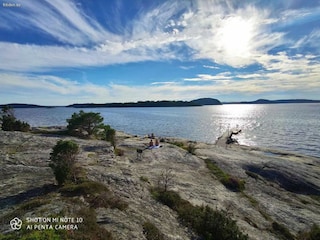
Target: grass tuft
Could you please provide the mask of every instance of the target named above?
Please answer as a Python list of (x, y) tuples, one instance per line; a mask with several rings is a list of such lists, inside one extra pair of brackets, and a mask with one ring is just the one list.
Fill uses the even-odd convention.
[(154, 224), (149, 221), (145, 221), (143, 225), (143, 232), (147, 240), (163, 240), (165, 239), (163, 234), (160, 231)]
[(207, 167), (211, 172), (212, 174), (216, 176), (221, 183), (227, 188), (230, 190), (237, 192), (240, 192), (244, 190), (245, 188), (245, 184), (244, 180), (239, 179), (226, 173), (210, 160), (206, 158), (205, 162), (207, 166)]
[(272, 232), (276, 234), (280, 239), (287, 240), (292, 240), (296, 239), (294, 237), (286, 227), (276, 222), (273, 222), (272, 225)]

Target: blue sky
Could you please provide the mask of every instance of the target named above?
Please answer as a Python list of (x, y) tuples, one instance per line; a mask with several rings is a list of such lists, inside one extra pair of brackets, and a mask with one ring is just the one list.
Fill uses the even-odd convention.
[(64, 105), (74, 103), (90, 103), (123, 102), (145, 100), (190, 100), (203, 97), (212, 97), (224, 101), (255, 100), (259, 98), (276, 99), (299, 98), (320, 99), (320, 0), (183, 0), (179, 1), (149, 0), (81, 0), (77, 1), (59, 0), (11, 0), (1, 2), (0, 11), (0, 103), (29, 103), (45, 105)]

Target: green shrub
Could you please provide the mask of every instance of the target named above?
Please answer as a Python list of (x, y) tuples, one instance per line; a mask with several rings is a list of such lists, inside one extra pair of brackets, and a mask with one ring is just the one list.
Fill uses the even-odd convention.
[(121, 211), (125, 210), (128, 206), (128, 204), (110, 192), (105, 192), (95, 196), (86, 196), (87, 200), (92, 208), (102, 208), (100, 207), (115, 209), (115, 208), (121, 210)]
[(140, 181), (149, 183), (149, 179), (148, 178), (144, 176), (140, 176)]
[(1, 125), (1, 129), (5, 131), (19, 131), (26, 132), (30, 131), (30, 125), (27, 123), (16, 119), (15, 115), (14, 117), (14, 112), (12, 108), (8, 106), (4, 106), (2, 109), (1, 118), (0, 116)]
[(19, 205), (19, 209), (25, 211), (32, 210), (36, 208), (49, 203), (50, 201), (49, 199), (39, 198), (35, 198), (33, 199), (32, 199), (24, 203), (20, 206)]
[(58, 185), (63, 185), (66, 181), (71, 180), (69, 181), (76, 182), (77, 180), (77, 175), (76, 177), (77, 172), (75, 167), (76, 155), (77, 155), (79, 151), (79, 147), (78, 146), (75, 142), (68, 140), (59, 140), (55, 146), (54, 145), (53, 150), (50, 154), (50, 158), (51, 162), (49, 166), (52, 168), (56, 179), (58, 183)]
[(79, 225), (79, 230), (70, 233), (70, 235), (68, 239), (81, 240), (93, 240), (91, 239), (100, 240), (113, 240), (112, 234), (108, 231), (102, 227), (101, 228), (97, 222), (96, 214), (94, 210), (87, 207), (82, 207), (81, 209), (76, 212), (77, 216), (81, 216), (84, 220), (82, 224)]
[(115, 155), (118, 156), (123, 156), (124, 154), (124, 150), (119, 148), (115, 148)]
[(165, 239), (164, 236), (154, 224), (149, 221), (145, 221), (143, 225), (143, 232), (147, 240), (163, 240)]
[(175, 141), (171, 143), (174, 145), (182, 148), (184, 147), (184, 143), (183, 142)]
[(95, 208), (103, 207), (106, 208), (116, 208), (120, 210), (124, 210), (127, 208), (128, 204), (112, 193), (106, 186), (101, 183), (88, 180), (79, 184), (68, 184), (62, 187), (59, 191), (62, 195), (67, 196), (83, 196), (90, 205), (90, 207)]
[(296, 239), (294, 237), (286, 227), (276, 222), (273, 222), (272, 225), (272, 232), (276, 234), (280, 239), (287, 240), (292, 240)]
[(320, 227), (315, 224), (314, 224), (310, 230), (306, 232), (303, 232), (298, 235), (297, 240), (316, 240), (320, 239)]
[(232, 176), (227, 176), (221, 179), (220, 178), (221, 183), (228, 188), (228, 189), (236, 192), (240, 192), (244, 190), (245, 188), (244, 181)]
[(244, 190), (245, 188), (245, 183), (244, 181), (233, 176), (231, 176), (223, 171), (215, 164), (210, 160), (206, 158), (205, 162), (207, 166), (207, 167), (218, 179), (224, 186), (230, 190), (237, 192), (240, 192)]
[(110, 142), (115, 148), (116, 145), (116, 133), (115, 129), (111, 128), (111, 126), (109, 125), (105, 125), (103, 126), (102, 139), (103, 139)]
[(195, 149), (196, 151), (195, 145), (193, 143), (189, 143), (187, 149), (188, 152), (192, 154), (195, 154)]
[(222, 211), (214, 210), (207, 206), (194, 206), (189, 202), (181, 198), (178, 193), (171, 191), (162, 191), (157, 188), (153, 188), (151, 191), (152, 196), (158, 201), (166, 205), (178, 213), (179, 218), (184, 225), (190, 228), (198, 234), (202, 238), (208, 240), (212, 240), (216, 239), (223, 240), (244, 240), (248, 239), (248, 236), (243, 234), (239, 229), (235, 221), (228, 217), (226, 213)]

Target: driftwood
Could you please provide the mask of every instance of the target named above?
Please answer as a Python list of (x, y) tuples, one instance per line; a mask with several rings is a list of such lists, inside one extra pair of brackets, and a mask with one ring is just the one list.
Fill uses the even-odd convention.
[(232, 138), (233, 135), (236, 135), (240, 133), (241, 131), (241, 129), (235, 132), (232, 131), (230, 135), (229, 135), (227, 139), (226, 144), (237, 143), (237, 140)]

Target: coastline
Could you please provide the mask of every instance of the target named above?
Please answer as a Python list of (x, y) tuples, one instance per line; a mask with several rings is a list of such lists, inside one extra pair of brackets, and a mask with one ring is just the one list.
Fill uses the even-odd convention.
[[(169, 239), (176, 239), (171, 236), (179, 236), (184, 239), (191, 239), (188, 231), (180, 226), (178, 221), (169, 209), (153, 201), (147, 188), (156, 183), (159, 175), (165, 169), (171, 169), (175, 177), (175, 182), (172, 188), (194, 205), (206, 205), (226, 211), (236, 220), (240, 229), (252, 239), (262, 238), (267, 239), (275, 239), (279, 238), (269, 229), (273, 222), (278, 222), (285, 226), (293, 235), (311, 227), (313, 223), (320, 225), (320, 203), (317, 199), (320, 195), (320, 160), (317, 158), (294, 154), (276, 150), (238, 145), (231, 145), (223, 146), (191, 141), (179, 138), (164, 138), (161, 142), (162, 147), (158, 149), (148, 149), (144, 150), (141, 159), (137, 158), (137, 149), (144, 149), (150, 140), (146, 137), (134, 136), (117, 130), (117, 147), (123, 150), (124, 154), (120, 156), (115, 155), (113, 147), (108, 142), (96, 140), (88, 140), (67, 136), (41, 132), (45, 129), (56, 131), (56, 126), (47, 128), (38, 128), (38, 133), (5, 132), (0, 130), (0, 157), (2, 166), (0, 183), (7, 191), (1, 193), (0, 200), (2, 204), (1, 215), (9, 213), (19, 204), (20, 193), (27, 192), (31, 189), (54, 183), (54, 177), (48, 165), (51, 149), (59, 139), (70, 139), (76, 142), (81, 148), (77, 161), (85, 170), (88, 178), (107, 185), (116, 194), (128, 202), (129, 210), (124, 212), (110, 209), (100, 209), (97, 213), (97, 218), (100, 223), (108, 219), (108, 224), (100, 224), (120, 239), (142, 237), (141, 226), (141, 219), (148, 219), (158, 223), (160, 228)], [(245, 182), (245, 189), (241, 192), (230, 191), (214, 176), (210, 172), (204, 163), (208, 159), (226, 173)], [(179, 145), (179, 141), (186, 145), (191, 144), (195, 147), (193, 155)], [(51, 209), (59, 208), (57, 203), (51, 203)], [(0, 225), (0, 231), (4, 231), (5, 225)], [(144, 183), (141, 179), (148, 179)]]

